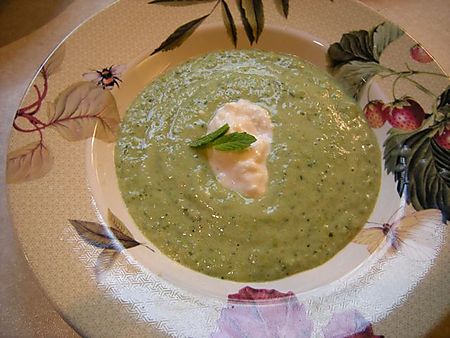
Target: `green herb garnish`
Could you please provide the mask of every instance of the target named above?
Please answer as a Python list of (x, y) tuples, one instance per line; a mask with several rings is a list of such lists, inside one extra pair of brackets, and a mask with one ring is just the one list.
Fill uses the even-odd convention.
[(224, 135), (213, 142), (212, 145), (216, 150), (225, 151), (237, 151), (245, 149), (257, 140), (254, 136), (245, 132), (235, 132), (228, 134)]
[(190, 147), (197, 148), (204, 148), (212, 146), (215, 149), (221, 151), (239, 151), (247, 148), (253, 143), (257, 140), (254, 136), (249, 134), (245, 132), (235, 132), (228, 134), (225, 133), (229, 130), (229, 126), (230, 125), (226, 124), (221, 127), (215, 131), (204, 136), (190, 143)]
[(211, 143), (225, 134), (229, 129), (229, 126), (230, 125), (226, 124), (221, 127), (215, 131), (204, 136), (190, 143), (190, 147), (197, 148), (203, 148), (211, 145)]

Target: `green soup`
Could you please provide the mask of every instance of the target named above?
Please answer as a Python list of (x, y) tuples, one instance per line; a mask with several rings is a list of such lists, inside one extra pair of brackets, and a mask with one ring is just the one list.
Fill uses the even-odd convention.
[[(313, 268), (325, 262), (350, 242), (367, 220), (374, 206), (380, 183), (380, 155), (374, 135), (362, 118), (360, 109), (327, 74), (308, 63), (289, 55), (253, 50), (239, 50), (213, 53), (188, 61), (155, 80), (142, 92), (129, 109), (123, 122), (115, 153), (116, 168), (122, 195), (135, 222), (156, 247), (172, 259), (190, 268), (214, 277), (246, 282), (274, 280)], [(269, 181), (265, 195), (258, 199), (247, 199), (219, 184), (209, 166), (205, 153), (188, 147), (189, 142), (206, 134), (206, 126), (216, 110), (225, 103), (246, 99), (268, 110), (273, 124), (273, 144), (268, 160)]]

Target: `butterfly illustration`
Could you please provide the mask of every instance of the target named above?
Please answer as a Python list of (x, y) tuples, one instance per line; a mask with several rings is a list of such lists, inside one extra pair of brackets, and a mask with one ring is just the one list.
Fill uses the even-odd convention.
[(398, 209), (386, 223), (382, 224), (367, 222), (378, 225), (362, 229), (360, 233), (354, 238), (353, 242), (359, 244), (366, 245), (368, 250), (371, 254), (384, 242), (388, 247), (388, 254), (393, 254), (397, 252), (401, 249), (405, 255), (421, 260), (433, 257), (439, 241), (437, 237), (440, 232), (443, 228), (442, 214), (439, 209), (426, 209), (428, 210), (415, 211), (396, 220), (392, 220), (398, 212)]
[(125, 71), (127, 65), (114, 65), (116, 66), (111, 66), (107, 68), (103, 68), (102, 70), (97, 70), (89, 72), (83, 74), (83, 78), (89, 81), (93, 81), (97, 83), (97, 85), (101, 85), (103, 89), (112, 89), (116, 84), (119, 88), (119, 82), (123, 81), (119, 77), (121, 73)]

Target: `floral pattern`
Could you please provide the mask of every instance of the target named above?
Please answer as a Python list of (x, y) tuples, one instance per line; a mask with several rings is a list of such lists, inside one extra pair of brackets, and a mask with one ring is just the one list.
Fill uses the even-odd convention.
[(345, 312), (344, 312), (333, 315), (330, 321), (327, 325), (323, 330), (323, 334), (325, 338), (382, 338), (385, 336), (379, 335), (375, 335), (373, 331), (372, 325), (356, 310), (350, 310)]
[(218, 324), (218, 331), (211, 335), (211, 338), (242, 337), (256, 337), (260, 338), (279, 337), (295, 337), (302, 338), (311, 336), (313, 327), (313, 323), (307, 316), (305, 306), (299, 303), (298, 300), (292, 292), (283, 293), (276, 290), (256, 289), (249, 287), (245, 287), (236, 294), (232, 294), (228, 296), (229, 302), (228, 306), (222, 310)]
[[(385, 49), (405, 33), (393, 23), (385, 22), (368, 31), (364, 30), (351, 32), (343, 35), (340, 41), (331, 45), (328, 50), (328, 60), (330, 70), (353, 97), (360, 98), (363, 88), (375, 78), (382, 80), (393, 77), (392, 90), (392, 102), (386, 103), (379, 100), (370, 101), (363, 110), (370, 127), (380, 128), (388, 121), (392, 128), (388, 132), (388, 136), (384, 144), (384, 159), (387, 172), (394, 175), (400, 197), (405, 197), (407, 202), (417, 210), (437, 208), (441, 210), (445, 221), (450, 218), (450, 145), (448, 141), (450, 136), (450, 85), (438, 96), (416, 79), (417, 75), (447, 78), (444, 74), (417, 70), (406, 64), (406, 70), (395, 70), (380, 64), (380, 57)], [(396, 91), (399, 81), (406, 81), (431, 98), (434, 102), (429, 110), (425, 110), (419, 102), (406, 94), (400, 97)], [(410, 51), (411, 57), (418, 62), (428, 62), (427, 55), (421, 46), (415, 44)], [(370, 86), (367, 91), (370, 95)]]
[(48, 79), (60, 69), (65, 53), (64, 44), (56, 51), (43, 67), (39, 74), (43, 83), (41, 90), (37, 84), (32, 85), (36, 92), (37, 98), (33, 103), (19, 109), (16, 113), (13, 124), (14, 129), (21, 133), (32, 133), (37, 135), (37, 140), (9, 153), (7, 159), (7, 183), (18, 183), (43, 177), (51, 170), (53, 163), (53, 158), (50, 148), (45, 144), (44, 135), (46, 128), (53, 129), (65, 139), (72, 142), (83, 140), (94, 136), (106, 142), (114, 142), (117, 136), (120, 119), (114, 96), (107, 90), (102, 81), (95, 83), (88, 81), (80, 81), (68, 87), (57, 96), (53, 102), (47, 102), (47, 119), (42, 116), (41, 109), (46, 98), (49, 84)]
[[(218, 330), (210, 336), (213, 338), (255, 337), (262, 338), (284, 337), (301, 338), (312, 337), (314, 324), (308, 317), (305, 305), (301, 304), (292, 292), (283, 293), (272, 289), (255, 289), (248, 286), (239, 290), (239, 292), (228, 296), (228, 306), (222, 310), (218, 323)], [(350, 310), (342, 313), (334, 314), (327, 325), (321, 330), (325, 338), (373, 338), (384, 337), (379, 335), (374, 335), (372, 325), (356, 310)]]
[[(373, 253), (382, 242), (388, 243), (388, 252), (392, 254), (402, 247), (408, 256), (418, 259), (432, 257), (435, 242), (433, 238), (436, 227), (442, 227), (450, 215), (450, 133), (450, 85), (438, 97), (414, 78), (418, 75), (445, 77), (443, 74), (412, 69), (407, 63), (406, 70), (399, 71), (383, 66), (380, 62), (380, 57), (389, 44), (402, 36), (403, 32), (395, 25), (385, 22), (375, 27), (370, 31), (362, 30), (344, 34), (339, 42), (332, 44), (328, 51), (329, 69), (343, 84), (349, 93), (356, 98), (360, 97), (364, 87), (368, 85), (369, 96), (371, 83), (377, 76), (381, 81), (392, 76), (392, 102), (386, 103), (380, 100), (369, 100), (363, 110), (370, 128), (382, 128), (387, 122), (391, 127), (384, 145), (384, 159), (387, 172), (394, 175), (399, 195), (416, 210), (408, 215), (397, 217), (394, 221), (364, 228), (353, 241), (356, 243), (366, 245), (369, 252)], [(435, 101), (430, 110), (426, 111), (418, 101), (407, 95), (397, 96), (397, 84), (401, 81), (408, 81)], [(420, 45), (416, 44), (410, 48), (411, 59), (421, 63), (427, 63), (433, 60)]]
[[(390, 126), (384, 146), (385, 169), (396, 179), (398, 195), (406, 200), (410, 213), (395, 215), (384, 223), (365, 227), (353, 242), (365, 245), (371, 254), (384, 242), (388, 248), (388, 253), (392, 255), (403, 249), (407, 256), (419, 259), (431, 257), (435, 249), (433, 235), (435, 227), (443, 227), (450, 218), (450, 85), (437, 95), (420, 83), (417, 75), (447, 78), (443, 74), (418, 70), (407, 64), (404, 70), (394, 70), (379, 62), (385, 49), (405, 34), (401, 29), (389, 22), (383, 22), (369, 31), (361, 30), (344, 34), (339, 42), (332, 44), (327, 52), (329, 69), (353, 97), (360, 98), (364, 87), (368, 86), (369, 96), (371, 81), (393, 78), (391, 102), (368, 99), (364, 114), (370, 127), (375, 128)], [(61, 91), (52, 102), (48, 102), (47, 117), (43, 117), (42, 108), (48, 92), (50, 76), (58, 72), (63, 62), (65, 50), (63, 45), (50, 58), (39, 73), (41, 86), (33, 85), (37, 100), (17, 110), (12, 127), (18, 132), (36, 135), (36, 140), (10, 152), (7, 159), (7, 179), (9, 183), (18, 183), (43, 177), (52, 169), (53, 157), (44, 137), (46, 128), (51, 128), (67, 141), (75, 142), (94, 136), (106, 142), (114, 142), (117, 136), (120, 119), (115, 99), (109, 90), (120, 83), (120, 75), (126, 69), (122, 64), (83, 74), (84, 81), (78, 82)], [(276, 290), (256, 289), (248, 286), (229, 296), (227, 305), (221, 312), (216, 331), (210, 337), (312, 337), (314, 324), (308, 315), (306, 306), (300, 302), (293, 292), (281, 292)], [(82, 220), (68, 220), (83, 240), (99, 250), (96, 268), (97, 276), (109, 270), (123, 250), (141, 246), (153, 249), (137, 241), (123, 223), (109, 211), (108, 225)], [(327, 325), (320, 330), (326, 338), (356, 337), (384, 337), (375, 334), (372, 325), (355, 309), (333, 314)], [(217, 0), (210, 13), (178, 27), (152, 54), (175, 48), (188, 38), (220, 4), (226, 29), (233, 44), (237, 45), (236, 25), (226, 0)], [(238, 0), (237, 5), (248, 41), (252, 44), (258, 41), (264, 27), (263, 1), (244, 2)], [(429, 108), (406, 93), (399, 95), (397, 86), (400, 81), (406, 81), (431, 98), (433, 102)], [(410, 47), (409, 54), (414, 63), (429, 63), (434, 60), (419, 44)], [(288, 17), (289, 1), (278, 1), (284, 16)], [(149, 3), (161, 3), (174, 1), (152, 1)]]

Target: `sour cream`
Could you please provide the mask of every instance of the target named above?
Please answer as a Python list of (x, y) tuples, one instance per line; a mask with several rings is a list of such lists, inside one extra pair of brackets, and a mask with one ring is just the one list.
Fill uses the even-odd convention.
[(236, 132), (246, 132), (254, 136), (257, 140), (248, 148), (242, 151), (221, 151), (210, 148), (208, 151), (208, 161), (220, 184), (225, 187), (239, 193), (244, 196), (250, 198), (257, 198), (262, 196), (266, 191), (268, 180), (267, 159), (270, 152), (272, 140), (272, 132), (273, 128), (270, 116), (267, 110), (246, 100), (241, 99), (236, 102), (227, 103), (216, 111), (212, 119), (208, 125), (208, 133), (213, 132), (225, 124), (230, 126), (229, 133)]

